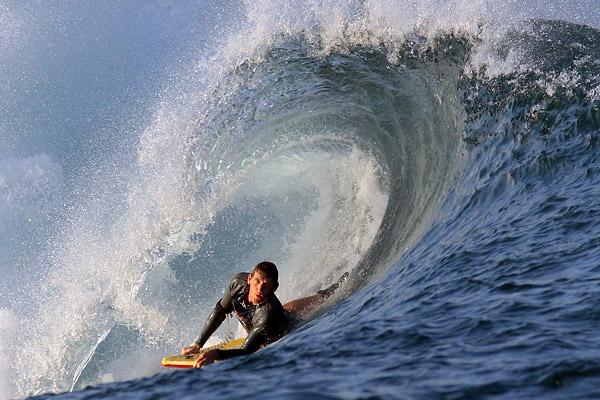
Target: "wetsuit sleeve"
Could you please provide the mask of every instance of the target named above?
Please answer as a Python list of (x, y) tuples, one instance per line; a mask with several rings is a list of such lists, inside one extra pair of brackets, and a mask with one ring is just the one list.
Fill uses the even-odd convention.
[(201, 348), (221, 324), (224, 320), (227, 314), (231, 312), (233, 308), (231, 300), (232, 296), (232, 291), (235, 287), (233, 279), (225, 292), (225, 293), (222, 299), (217, 302), (211, 314), (208, 318), (199, 336), (195, 341)]
[(224, 320), (228, 312), (226, 310), (221, 304), (220, 300), (216, 305), (211, 314), (208, 318), (199, 336), (195, 341), (201, 348), (216, 330), (221, 324)]
[(251, 329), (246, 338), (244, 344), (241, 349), (221, 350), (217, 350), (217, 359), (222, 360), (238, 356), (250, 354), (260, 349), (264, 345), (268, 344), (269, 342), (268, 328), (270, 319), (269, 314), (265, 312), (258, 316), (253, 322), (254, 327)]
[(250, 354), (255, 352), (263, 346), (263, 344), (267, 344), (267, 339), (266, 330), (263, 328), (253, 328), (249, 333), (244, 343), (243, 347), (239, 349), (223, 350), (217, 350), (217, 360), (223, 360), (238, 356)]

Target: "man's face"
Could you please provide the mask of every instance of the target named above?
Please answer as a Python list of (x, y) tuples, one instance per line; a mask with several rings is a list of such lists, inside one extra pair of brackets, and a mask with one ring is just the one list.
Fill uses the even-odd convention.
[(249, 302), (254, 305), (263, 303), (268, 299), (270, 295), (274, 293), (277, 285), (273, 280), (267, 277), (261, 270), (255, 272), (248, 275), (249, 292), (248, 297)]

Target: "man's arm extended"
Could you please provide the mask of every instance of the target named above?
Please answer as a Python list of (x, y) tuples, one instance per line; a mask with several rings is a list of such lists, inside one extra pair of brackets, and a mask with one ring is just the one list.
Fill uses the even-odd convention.
[(191, 346), (183, 347), (181, 350), (181, 354), (186, 355), (194, 353), (201, 349), (206, 342), (221, 324), (227, 315), (232, 309), (232, 305), (231, 301), (232, 291), (235, 285), (235, 277), (230, 283), (223, 297), (216, 304), (211, 314), (208, 318), (199, 336)]
[(198, 344), (199, 348), (201, 348), (221, 324), (224, 320), (228, 312), (221, 304), (221, 299), (215, 306), (211, 314), (208, 318), (200, 334), (193, 344)]
[(272, 315), (269, 308), (264, 308), (253, 316), (253, 327), (248, 334), (244, 342), (243, 348), (226, 350), (216, 349), (202, 353), (196, 360), (194, 367), (198, 368), (209, 364), (218, 360), (223, 360), (252, 353), (256, 351), (276, 338), (268, 336), (273, 324)]
[(200, 334), (193, 344), (189, 346), (184, 347), (180, 350), (182, 355), (187, 355), (195, 353), (199, 351), (211, 336), (221, 324), (226, 317), (228, 312), (221, 304), (221, 299), (215, 306), (212, 312), (208, 318)]

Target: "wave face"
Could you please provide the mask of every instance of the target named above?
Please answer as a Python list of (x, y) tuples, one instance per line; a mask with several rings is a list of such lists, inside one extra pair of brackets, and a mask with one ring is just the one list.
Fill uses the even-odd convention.
[[(89, 21), (89, 38), (105, 32), (107, 15), (141, 16), (154, 23), (153, 31), (111, 19), (117, 34), (101, 40), (118, 43), (123, 33), (169, 55), (159, 60), (144, 46), (90, 50), (86, 35), (58, 52), (57, 60), (79, 53), (116, 63), (73, 66), (94, 98), (83, 104), (72, 94), (72, 119), (50, 127), (51, 142), (29, 155), (30, 138), (18, 139), (21, 129), (36, 137), (36, 124), (23, 122), (38, 109), (23, 99), (3, 98), (2, 109), (21, 113), (0, 126), (9, 143), (0, 162), (0, 216), (9, 241), (3, 245), (7, 279), (0, 295), (0, 353), (12, 368), (0, 367), (0, 399), (73, 391), (67, 398), (92, 398), (177, 396), (246, 397), (249, 391), (238, 382), (254, 382), (251, 392), (269, 398), (481, 398), (594, 397), (600, 373), (595, 346), (600, 203), (598, 147), (600, 142), (600, 33), (593, 18), (585, 15), (585, 2), (545, 8), (481, 2), (473, 4), (427, 2), (409, 7), (403, 2), (307, 2), (300, 10), (295, 2), (260, 1), (245, 5), (185, 4), (55, 7), (41, 21), (32, 8), (0, 7), (1, 32), (26, 31), (32, 20), (39, 23), (37, 34), (65, 41), (78, 22), (55, 31), (52, 21)], [(285, 301), (311, 294), (349, 272), (351, 277), (317, 318), (261, 352), (196, 371), (163, 373), (157, 361), (193, 339), (230, 277), (264, 259), (276, 261), (281, 271), (280, 300)], [(49, 55), (32, 32), (18, 50), (8, 34), (3, 42), (7, 88), (15, 87), (23, 52), (46, 59)], [(79, 71), (86, 68), (98, 80), (119, 66), (122, 57), (134, 66), (119, 75), (129, 94), (114, 98), (122, 85), (98, 87)], [(53, 100), (56, 118), (70, 113), (59, 99), (68, 77), (52, 75), (56, 79), (37, 87)], [(223, 21), (200, 29), (188, 15), (219, 15)], [(220, 339), (240, 332), (232, 324), (216, 332)], [(24, 79), (33, 86), (39, 76), (32, 69)], [(28, 237), (35, 250), (19, 246)]]

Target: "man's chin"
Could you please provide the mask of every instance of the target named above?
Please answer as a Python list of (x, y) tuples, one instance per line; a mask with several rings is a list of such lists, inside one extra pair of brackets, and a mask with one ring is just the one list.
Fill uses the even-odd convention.
[(252, 298), (247, 299), (251, 302), (249, 303), (256, 305), (262, 304), (265, 300), (265, 298), (257, 296), (255, 296)]

